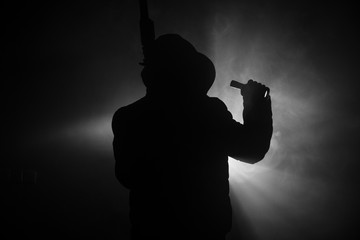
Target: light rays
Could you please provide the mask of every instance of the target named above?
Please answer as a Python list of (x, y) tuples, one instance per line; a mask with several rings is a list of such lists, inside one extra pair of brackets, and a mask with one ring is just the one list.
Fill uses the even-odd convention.
[(243, 213), (233, 213), (244, 215), (248, 218), (255, 232), (255, 238), (260, 240), (265, 239), (311, 239), (320, 235), (326, 224), (323, 220), (324, 204), (330, 195), (330, 189), (325, 181), (311, 174), (323, 159), (318, 148), (327, 132), (321, 125), (326, 119), (328, 111), (324, 104), (328, 96), (326, 89), (322, 80), (317, 73), (306, 61), (306, 49), (295, 48), (280, 44), (287, 39), (277, 39), (276, 33), (269, 35), (260, 34), (255, 31), (251, 33), (241, 32), (241, 25), (236, 18), (224, 17), (221, 25), (217, 16), (212, 34), (213, 40), (213, 58), (217, 71), (217, 79), (208, 95), (218, 97), (225, 102), (229, 110), (237, 121), (242, 122), (242, 98), (239, 91), (228, 88), (229, 83), (233, 79), (246, 83), (250, 78), (270, 86), (271, 91), (274, 126), (274, 132), (269, 151), (262, 161), (254, 165), (249, 165), (230, 158), (229, 163), (230, 180), (232, 192), (233, 202), (240, 205)]

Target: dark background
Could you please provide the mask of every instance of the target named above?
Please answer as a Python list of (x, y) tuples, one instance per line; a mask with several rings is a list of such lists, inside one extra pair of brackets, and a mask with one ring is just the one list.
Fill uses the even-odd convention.
[[(232, 199), (234, 208), (234, 230), (228, 239), (294, 239), (345, 239), (356, 232), (356, 220), (359, 215), (358, 197), (359, 143), (359, 42), (356, 6), (349, 4), (311, 1), (299, 2), (213, 0), (209, 1), (149, 1), (150, 15), (154, 19), (157, 35), (174, 32), (182, 35), (213, 60), (217, 68), (217, 79), (209, 94), (223, 100), (236, 119), (240, 121), (241, 97), (226, 87), (232, 78), (238, 77), (244, 82), (250, 77), (267, 84), (272, 89), (274, 116), (274, 139), (268, 156), (257, 166), (231, 164)], [(128, 239), (129, 231), (127, 190), (116, 181), (113, 167), (111, 118), (116, 109), (142, 97), (146, 93), (140, 77), (142, 55), (138, 27), (139, 18), (137, 1), (124, 0), (120, 1), (28, 2), (5, 3), (2, 8), (3, 42), (2, 48), (3, 70), (1, 93), (2, 99), (2, 133), (1, 152), (2, 216), (6, 223), (1, 234), (10, 233), (11, 238), (34, 237), (50, 239), (63, 238)]]

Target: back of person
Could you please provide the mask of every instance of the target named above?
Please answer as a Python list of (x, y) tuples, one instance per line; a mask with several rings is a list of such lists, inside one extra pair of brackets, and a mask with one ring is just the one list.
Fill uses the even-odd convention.
[(223, 102), (216, 98), (210, 98), (206, 94), (215, 78), (215, 69), (211, 61), (205, 56), (197, 52), (191, 44), (177, 35), (162, 35), (156, 40), (152, 49), (156, 54), (142, 71), (142, 77), (147, 90), (146, 96), (132, 104), (121, 108), (114, 114), (112, 125), (114, 136), (113, 144), (116, 163), (115, 167), (116, 177), (129, 190), (130, 218), (132, 225), (132, 239), (198, 239), (217, 240), (224, 239), (231, 228), (231, 206), (229, 197), (228, 168), (228, 156), (251, 163), (261, 160), (268, 150), (272, 132), (271, 104), (269, 96), (264, 98), (266, 87), (251, 80), (242, 93), (244, 97), (244, 125), (235, 121)]
[(132, 169), (132, 172), (120, 173), (121, 176), (129, 176), (127, 185), (130, 189), (131, 219), (135, 228), (139, 228), (145, 234), (171, 233), (186, 234), (188, 238), (198, 235), (208, 235), (212, 236), (229, 232), (231, 225), (231, 207), (229, 198), (228, 167), (226, 150), (225, 145), (227, 141), (224, 136), (225, 122), (229, 116), (223, 103), (216, 99), (204, 97), (188, 104), (186, 100), (157, 103), (156, 100), (145, 97), (137, 102), (118, 111), (114, 118), (117, 123), (124, 140), (121, 146), (128, 152), (130, 161), (121, 169)]

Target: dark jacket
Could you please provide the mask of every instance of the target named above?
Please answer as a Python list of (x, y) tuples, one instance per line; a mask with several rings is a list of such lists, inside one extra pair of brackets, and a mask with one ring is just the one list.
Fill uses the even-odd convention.
[(244, 109), (244, 125), (235, 121), (223, 102), (218, 99), (205, 96), (194, 99), (163, 99), (156, 97), (146, 96), (132, 104), (118, 109), (114, 115), (112, 125), (114, 136), (113, 144), (116, 163), (116, 177), (124, 186), (130, 190), (130, 217), (134, 231), (143, 233), (147, 236), (156, 236), (165, 234), (206, 235), (226, 234), (231, 229), (231, 206), (229, 196), (229, 185), (228, 156), (250, 163), (254, 163), (262, 159), (268, 150), (272, 133), (272, 120), (270, 103), (264, 103), (252, 109)]

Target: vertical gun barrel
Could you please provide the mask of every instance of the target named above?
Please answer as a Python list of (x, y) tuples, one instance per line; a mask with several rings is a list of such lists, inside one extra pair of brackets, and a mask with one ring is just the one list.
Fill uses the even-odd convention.
[(148, 8), (147, 1), (145, 0), (139, 0), (140, 14), (140, 30), (141, 40), (144, 58), (144, 60), (142, 64), (146, 63), (150, 57), (151, 53), (150, 52), (150, 47), (151, 43), (155, 40), (155, 34), (154, 25), (153, 21), (149, 18)]
[(149, 18), (148, 12), (148, 8), (147, 1), (145, 0), (139, 0), (140, 12), (140, 17), (143, 18)]

